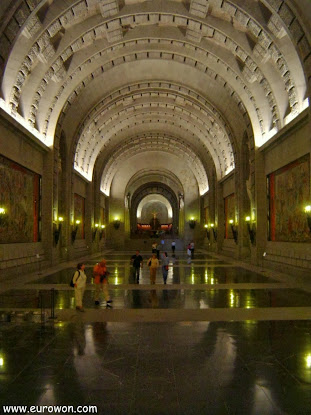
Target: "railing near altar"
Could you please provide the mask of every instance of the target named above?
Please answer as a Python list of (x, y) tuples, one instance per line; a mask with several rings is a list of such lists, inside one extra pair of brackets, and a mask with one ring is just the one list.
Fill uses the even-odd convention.
[(161, 224), (158, 230), (152, 229), (152, 228), (150, 224), (142, 224), (138, 223), (137, 226), (137, 231), (138, 233), (151, 232), (161, 231), (167, 233), (171, 233), (172, 231), (172, 226), (174, 226), (170, 223), (171, 224)]

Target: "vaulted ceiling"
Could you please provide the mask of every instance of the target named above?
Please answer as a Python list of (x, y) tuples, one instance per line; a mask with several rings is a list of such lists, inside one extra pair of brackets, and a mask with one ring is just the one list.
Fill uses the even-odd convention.
[[(246, 133), (255, 147), (260, 147), (288, 122), (306, 108), (310, 91), (311, 63), (311, 2), (307, 0), (190, 0), (186, 1), (136, 0), (1, 0), (0, 50), (2, 107), (27, 126), (48, 146), (52, 147), (63, 132), (76, 171), (90, 181), (96, 166), (102, 176), (101, 190), (108, 195), (113, 180), (124, 160), (152, 152), (168, 161), (167, 169), (174, 171), (169, 164), (170, 154), (174, 154), (181, 166), (186, 165), (196, 178), (199, 193), (204, 194), (208, 189), (208, 178), (213, 170), (219, 180), (235, 168), (242, 140)], [(137, 170), (157, 169), (156, 156), (152, 166), (141, 157)]]

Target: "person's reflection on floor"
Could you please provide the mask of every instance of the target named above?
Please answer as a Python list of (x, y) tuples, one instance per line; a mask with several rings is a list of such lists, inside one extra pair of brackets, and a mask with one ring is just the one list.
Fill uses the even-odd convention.
[(74, 354), (80, 355), (78, 356), (84, 355), (86, 344), (85, 330), (85, 326), (83, 322), (81, 321), (77, 321), (73, 323), (72, 328), (72, 333), (74, 349)]
[(150, 292), (149, 301), (151, 305), (152, 308), (157, 308), (159, 305), (159, 301), (156, 290), (151, 290)]
[(168, 290), (163, 290), (162, 294), (163, 298), (163, 305), (165, 308), (169, 308), (169, 299)]
[(141, 306), (141, 294), (140, 290), (132, 290), (132, 300), (133, 308), (140, 308)]

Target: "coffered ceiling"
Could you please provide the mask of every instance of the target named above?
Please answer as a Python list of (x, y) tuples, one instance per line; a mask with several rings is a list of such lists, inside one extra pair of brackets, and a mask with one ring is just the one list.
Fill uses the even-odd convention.
[[(20, 0), (1, 2), (0, 48), (2, 107), (35, 132), (37, 137), (51, 148), (62, 131), (65, 135), (75, 170), (91, 181), (95, 166), (101, 166), (101, 190), (108, 195), (112, 181), (121, 162), (139, 153), (159, 152), (176, 154), (181, 164), (187, 164), (196, 178), (200, 195), (208, 191), (208, 175), (214, 169), (217, 178), (221, 179), (234, 169), (239, 160), (239, 151), (243, 137), (247, 134), (253, 146), (260, 147), (287, 123), (307, 107), (310, 88), (311, 64), (310, 30), (311, 2), (307, 0), (292, 1), (286, 0), (193, 0), (189, 1), (81, 0)], [(137, 170), (153, 166), (139, 165)]]

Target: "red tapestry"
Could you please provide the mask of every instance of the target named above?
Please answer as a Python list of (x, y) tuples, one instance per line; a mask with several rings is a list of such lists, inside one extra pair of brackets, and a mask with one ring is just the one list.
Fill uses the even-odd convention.
[(268, 177), (269, 218), (269, 238), (273, 241), (302, 242), (310, 240), (310, 235), (305, 213), (304, 208), (310, 201), (310, 160), (309, 155), (307, 155), (272, 173)]
[(41, 222), (40, 221), (40, 194), (41, 176), (0, 155), (0, 207), (5, 209), (5, 214), (1, 215), (0, 230), (0, 243), (17, 243), (38, 242), (40, 239)]

